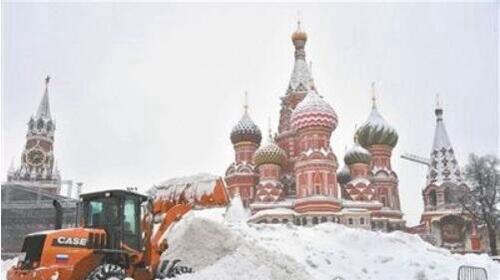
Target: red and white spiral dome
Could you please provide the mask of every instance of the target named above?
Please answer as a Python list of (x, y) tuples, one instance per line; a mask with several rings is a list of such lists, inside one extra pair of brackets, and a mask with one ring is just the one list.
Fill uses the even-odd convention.
[(328, 128), (332, 133), (337, 126), (338, 120), (337, 115), (332, 107), (314, 90), (310, 90), (306, 96), (297, 106), (294, 110), (291, 116), (291, 124), (294, 130), (298, 131), (310, 127), (318, 126)]

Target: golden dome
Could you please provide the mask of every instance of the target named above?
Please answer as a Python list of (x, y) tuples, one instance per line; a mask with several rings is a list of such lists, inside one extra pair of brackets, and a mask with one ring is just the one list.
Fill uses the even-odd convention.
[(306, 41), (307, 39), (307, 33), (305, 32), (301, 29), (301, 25), (300, 21), (298, 21), (297, 26), (297, 30), (293, 33), (291, 37), (292, 41), (301, 40)]

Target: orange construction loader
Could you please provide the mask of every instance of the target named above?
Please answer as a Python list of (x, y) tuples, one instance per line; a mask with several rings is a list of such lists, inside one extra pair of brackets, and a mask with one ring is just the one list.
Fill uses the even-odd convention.
[[(25, 237), (18, 264), (7, 272), (7, 280), (98, 280), (118, 280), (130, 277), (136, 280), (152, 280), (159, 276), (160, 256), (168, 247), (165, 237), (172, 225), (192, 208), (192, 204), (182, 198), (177, 201), (157, 199), (153, 199), (137, 193), (123, 190), (109, 190), (81, 195), (77, 217), (77, 227), (39, 232), (30, 234)], [(212, 197), (204, 202), (205, 206), (212, 204), (224, 205), (228, 203), (227, 193), (223, 190), (216, 199)]]

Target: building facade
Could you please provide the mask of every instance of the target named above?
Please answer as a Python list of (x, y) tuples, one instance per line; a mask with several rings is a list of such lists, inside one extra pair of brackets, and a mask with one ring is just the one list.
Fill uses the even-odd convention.
[(285, 95), (281, 99), (281, 105), (278, 129), (275, 135), (269, 134), (267, 143), (261, 146), (261, 130), (251, 119), (246, 108), (242, 118), (231, 131), (231, 139), (235, 152), (235, 159), (226, 172), (227, 187), (230, 194), (239, 193), (245, 204), (252, 212), (251, 222), (260, 223), (285, 223), (292, 222), (298, 225), (309, 225), (327, 222), (343, 223), (349, 226), (388, 231), (405, 228), (405, 224), (400, 206), (397, 175), (391, 166), (392, 151), (398, 140), (397, 131), (379, 114), (374, 98), (372, 110), (366, 122), (355, 131), (355, 142), (344, 158), (345, 165), (338, 171), (340, 167), (337, 157), (330, 144), (338, 124), (338, 117), (333, 107), (324, 100), (316, 86), (306, 59), (306, 51), (307, 33), (302, 30), (299, 22), (298, 27), (291, 37), (294, 48), (294, 65)]

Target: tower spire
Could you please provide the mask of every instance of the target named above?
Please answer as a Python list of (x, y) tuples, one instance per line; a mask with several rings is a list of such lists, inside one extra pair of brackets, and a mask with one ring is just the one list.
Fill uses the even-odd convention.
[(298, 10), (297, 13), (297, 30), (300, 31), (301, 31), (301, 17), (300, 10)]
[(272, 118), (268, 117), (268, 132), (269, 140), (272, 140), (272, 134), (271, 123), (271, 119)]
[(48, 90), (48, 86), (51, 78), (48, 74), (45, 79), (45, 89), (44, 94), (40, 103), (36, 114), (36, 118), (39, 119), (37, 118), (51, 119), (50, 106), (49, 101)]
[(376, 108), (377, 107), (376, 104), (376, 96), (375, 87), (375, 83), (376, 82), (372, 81), (371, 86), (372, 104), (372, 108)]
[(439, 94), (436, 94), (436, 105), (435, 109), (436, 121), (438, 121), (438, 122), (443, 120), (443, 109), (441, 105)]
[(248, 111), (248, 91), (245, 90), (244, 97), (244, 112), (247, 113)]

